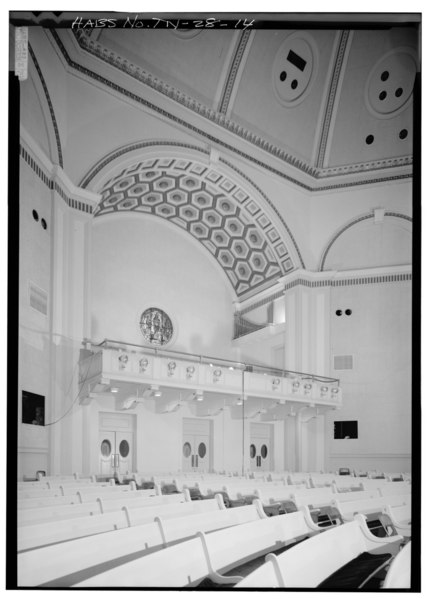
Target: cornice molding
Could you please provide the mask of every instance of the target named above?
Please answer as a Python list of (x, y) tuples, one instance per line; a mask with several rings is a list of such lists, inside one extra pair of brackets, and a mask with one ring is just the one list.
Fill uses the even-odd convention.
[(68, 207), (79, 211), (91, 215), (100, 200), (100, 195), (80, 188), (73, 184), (60, 166), (52, 164), (49, 159), (34, 141), (28, 133), (21, 126), (20, 135), (20, 156), (46, 186), (49, 190), (54, 191), (60, 196)]
[(244, 30), (241, 34), (233, 55), (229, 69), (229, 73), (224, 86), (218, 108), (219, 113), (226, 115), (234, 86), (238, 73), (240, 65), (244, 55), (245, 50), (251, 35), (251, 30)]
[(323, 169), (327, 145), (330, 126), (332, 121), (333, 112), (337, 90), (339, 85), (341, 71), (345, 56), (350, 33), (350, 32), (344, 29), (341, 34), (338, 46), (336, 58), (332, 74), (328, 96), (326, 100), (325, 112), (324, 116), (316, 165), (319, 169)]
[(62, 168), (63, 166), (63, 157), (60, 136), (57, 122), (54, 109), (46, 82), (41, 69), (34, 52), (30, 43), (29, 42), (28, 47), (29, 53), (35, 66), (37, 72), (42, 86), (44, 91), (48, 106), (55, 135), (56, 141), (57, 151), (59, 163)]
[[(316, 182), (325, 179), (326, 169), (320, 170), (294, 157), (285, 151), (229, 119), (223, 114), (197, 102), (196, 100), (147, 73), (142, 69), (94, 41), (82, 31), (74, 34), (81, 49), (156, 91), (167, 97), (171, 100), (184, 106), (200, 116), (212, 122), (289, 166), (312, 178)], [(217, 144), (253, 163), (310, 192), (322, 191), (398, 180), (412, 177), (412, 173), (397, 175), (362, 179), (329, 185), (310, 185), (268, 164), (212, 135), (150, 102), (144, 98), (118, 85), (71, 59), (56, 30), (51, 30), (51, 34), (68, 66), (83, 74), (145, 106), (155, 112), (207, 139), (213, 144)], [(328, 170), (328, 176), (334, 177), (375, 172), (381, 170), (376, 162), (332, 168)], [(385, 168), (391, 168), (390, 159), (385, 164)], [(405, 161), (410, 164), (408, 156)]]
[(297, 269), (279, 279), (277, 283), (265, 290), (244, 301), (235, 303), (236, 314), (242, 316), (285, 295), (285, 292), (298, 286), (316, 288), (365, 285), (387, 283), (399, 283), (412, 280), (412, 265), (399, 265), (401, 266), (382, 267), (344, 271), (331, 271), (319, 272)]

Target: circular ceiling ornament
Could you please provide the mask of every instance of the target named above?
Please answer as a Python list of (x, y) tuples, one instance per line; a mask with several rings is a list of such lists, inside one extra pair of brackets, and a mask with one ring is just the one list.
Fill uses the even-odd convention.
[(171, 318), (162, 310), (156, 307), (149, 307), (141, 315), (139, 325), (143, 336), (146, 342), (154, 346), (163, 346), (169, 343), (172, 339), (174, 330)]
[(376, 64), (371, 71), (365, 87), (365, 103), (370, 113), (378, 118), (391, 118), (398, 115), (411, 103), (413, 90), (417, 69), (416, 53), (413, 49), (406, 47), (400, 47), (392, 50), (385, 54)]
[(317, 50), (313, 39), (307, 32), (296, 32), (288, 37), (283, 43), (278, 51), (274, 61), (272, 76), (273, 86), (277, 98), (284, 106), (293, 106), (303, 101), (312, 87), (312, 83), (317, 71)]

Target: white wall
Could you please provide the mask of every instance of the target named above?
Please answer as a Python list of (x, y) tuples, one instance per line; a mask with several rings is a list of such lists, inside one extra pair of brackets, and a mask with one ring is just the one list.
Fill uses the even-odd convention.
[(363, 221), (352, 226), (339, 236), (331, 247), (327, 255), (324, 266), (324, 270), (341, 270), (403, 265), (408, 265), (412, 263), (412, 238), (411, 223), (403, 219), (386, 216), (381, 222), (375, 222), (374, 218)]
[[(49, 310), (46, 316), (35, 310), (29, 303), (29, 285), (30, 281), (49, 295), (51, 280), (51, 200), (49, 190), (25, 163), (21, 160), (20, 199), (19, 279), (19, 361), (17, 398), (18, 404), (18, 476), (35, 474), (38, 469), (47, 471), (49, 442), (48, 429), (36, 425), (22, 424), (22, 390), (28, 391), (45, 397), (45, 423), (49, 422), (50, 414), (50, 323)], [(41, 218), (45, 218), (48, 224), (48, 229), (44, 230), (41, 225)], [(39, 221), (34, 220), (32, 210), (37, 210)]]
[[(388, 464), (392, 465), (391, 470), (405, 470), (410, 461), (411, 445), (411, 283), (399, 282), (333, 288), (331, 302), (331, 353), (339, 355), (353, 354), (353, 370), (332, 371), (332, 376), (340, 378), (343, 391), (343, 406), (341, 410), (327, 413), (327, 468), (332, 469), (341, 466), (351, 466), (366, 469), (387, 469)], [(333, 424), (335, 420), (358, 420), (358, 439), (333, 440)], [(344, 313), (345, 309), (352, 309), (352, 315), (347, 317)], [(335, 316), (336, 309), (343, 310), (343, 316)]]
[(236, 358), (236, 352), (231, 346), (233, 323), (232, 292), (228, 280), (218, 267), (213, 257), (187, 234), (156, 217), (141, 216), (133, 213), (116, 217), (102, 217), (95, 219), (92, 243), (93, 248), (91, 270), (91, 336), (94, 341), (100, 341), (106, 338), (142, 344), (143, 338), (139, 328), (139, 319), (145, 309), (152, 306), (163, 308), (171, 318), (176, 329), (176, 339), (169, 347), (175, 350), (225, 358)]

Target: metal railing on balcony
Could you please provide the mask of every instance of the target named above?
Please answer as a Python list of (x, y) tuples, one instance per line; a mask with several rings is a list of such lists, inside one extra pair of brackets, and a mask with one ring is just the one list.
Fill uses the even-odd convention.
[(213, 367), (223, 367), (232, 370), (239, 370), (252, 373), (269, 375), (277, 377), (294, 379), (298, 381), (306, 381), (338, 386), (340, 381), (336, 378), (329, 377), (298, 371), (277, 368), (265, 365), (238, 361), (192, 353), (166, 349), (159, 347), (151, 347), (109, 339), (106, 339), (100, 343), (96, 344), (86, 340), (84, 342), (85, 347), (97, 352), (97, 348), (104, 349), (110, 349), (127, 351), (149, 355), (176, 359), (191, 362), (195, 362)]

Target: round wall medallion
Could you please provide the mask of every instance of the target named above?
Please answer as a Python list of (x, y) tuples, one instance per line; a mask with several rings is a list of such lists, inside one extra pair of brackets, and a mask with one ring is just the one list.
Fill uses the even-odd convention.
[(172, 338), (173, 334), (173, 326), (170, 317), (161, 309), (154, 307), (150, 307), (143, 312), (140, 319), (140, 328), (146, 342), (150, 343), (151, 345), (160, 346), (166, 345)]

